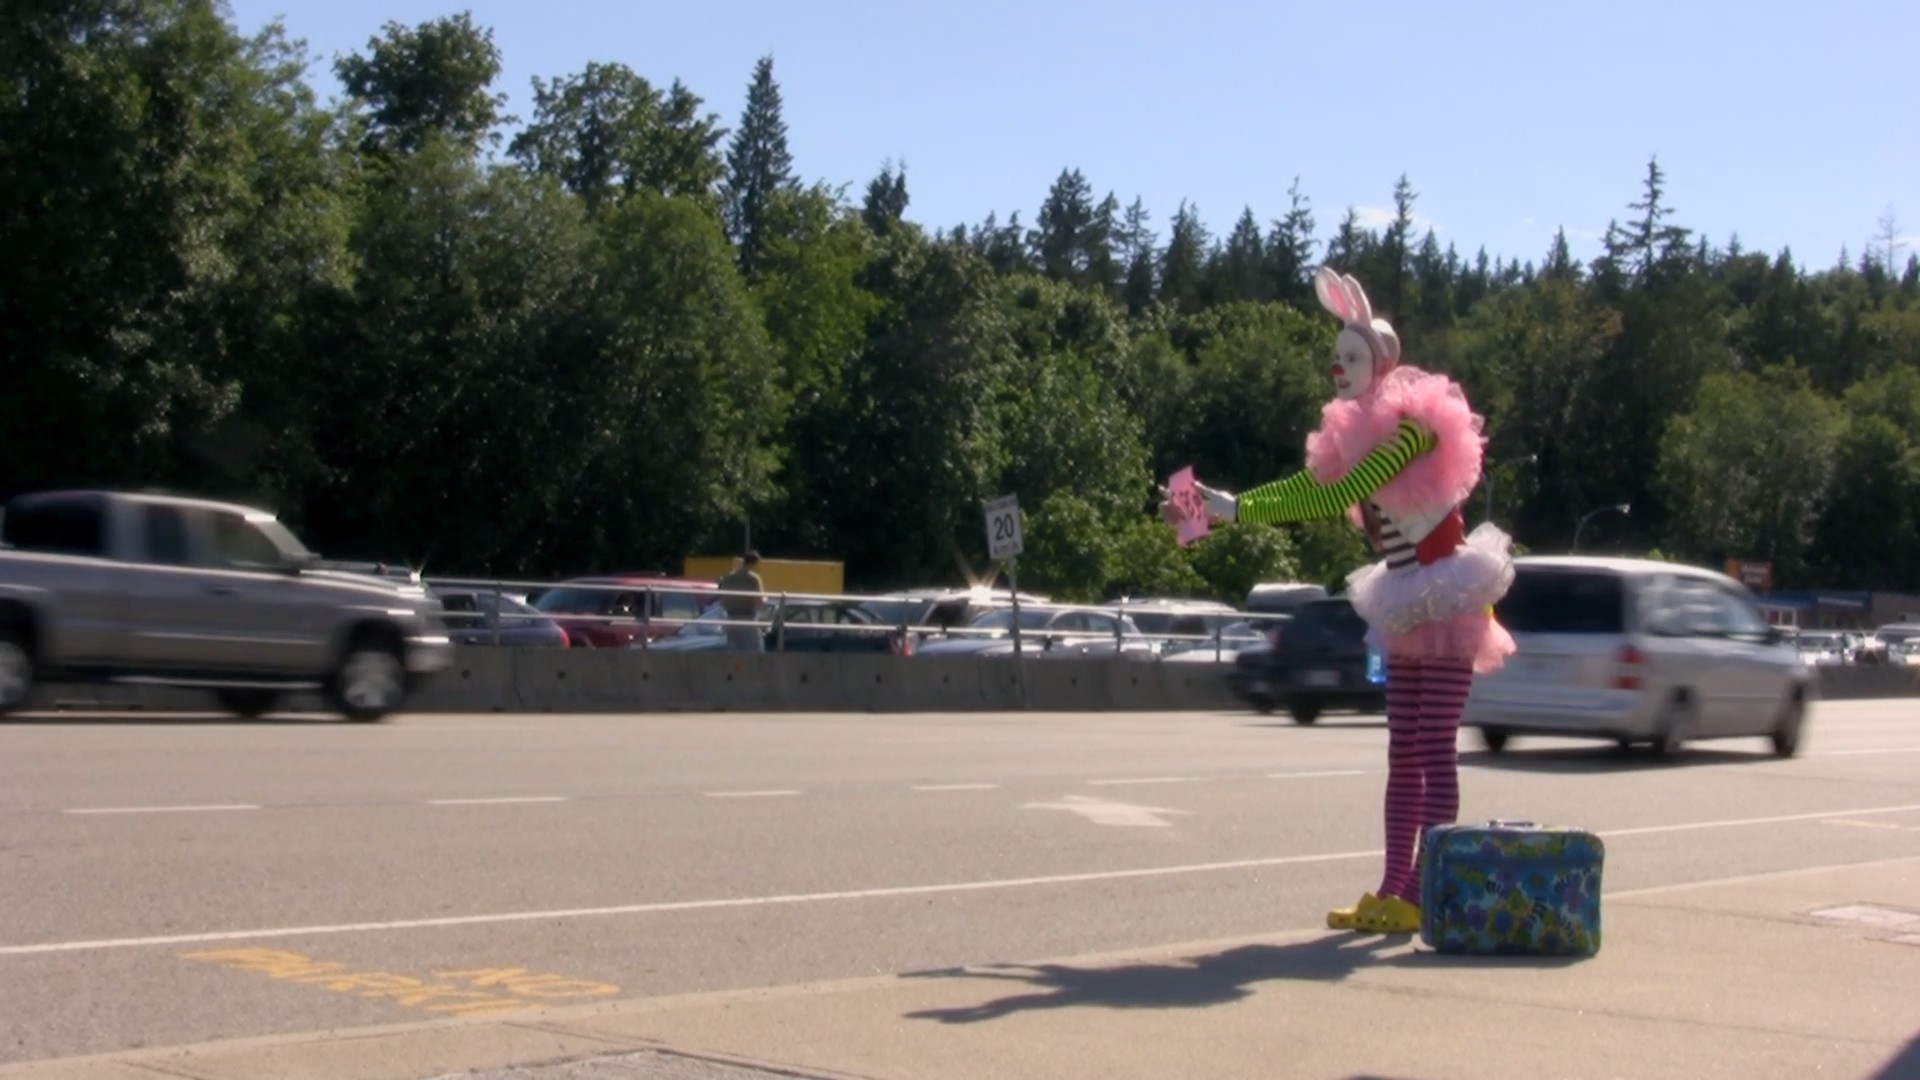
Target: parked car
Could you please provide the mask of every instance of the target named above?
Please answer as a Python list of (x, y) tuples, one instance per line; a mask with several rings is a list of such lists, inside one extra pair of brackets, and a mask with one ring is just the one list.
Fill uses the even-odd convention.
[[(1018, 614), (1022, 653), (1046, 657), (1117, 656), (1133, 659), (1153, 659), (1154, 646), (1131, 620), (1100, 609), (1054, 606), (1023, 606)], [(1011, 608), (986, 613), (970, 623), (962, 634), (926, 641), (915, 648), (917, 654), (928, 656), (952, 655), (1011, 656), (1015, 652), (1012, 637), (1014, 617)]]
[[(858, 601), (788, 600), (783, 604), (764, 604), (755, 618), (764, 627), (765, 647), (768, 652), (824, 653), (885, 653), (913, 655), (913, 636), (884, 621)], [(686, 622), (673, 634), (651, 645), (654, 650), (674, 652), (724, 650), (728, 644), (723, 621), (728, 618), (717, 604), (693, 620)]]
[(565, 630), (553, 619), (514, 595), (479, 589), (436, 588), (430, 591), (441, 606), (441, 623), (447, 627), (451, 640), (457, 645), (519, 647), (568, 647), (569, 639)]
[(128, 683), (206, 689), (229, 711), (246, 716), (263, 715), (296, 690), (319, 689), (336, 709), (352, 720), (374, 721), (400, 708), (411, 693), (452, 662), (448, 638), (432, 621), (437, 606), (418, 584), (328, 568), (269, 512), (236, 504), (143, 493), (61, 491), (16, 497), (0, 518), (0, 714), (27, 704), (36, 683)]
[(1519, 646), (1502, 671), (1476, 678), (1462, 724), (1479, 729), (1488, 750), (1501, 751), (1514, 733), (1610, 738), (1625, 748), (1644, 743), (1669, 756), (1693, 740), (1764, 736), (1782, 757), (1798, 753), (1807, 703), (1813, 695), (1813, 676), (1782, 629), (1769, 625), (1751, 593), (1738, 581), (1717, 571), (1657, 561), (1566, 556), (1533, 556), (1516, 559), (1516, 579), (1495, 611)]
[[(880, 620), (896, 626), (904, 626), (920, 641), (944, 634), (953, 628), (966, 626), (988, 612), (1007, 609), (1014, 597), (1011, 590), (975, 586), (964, 588), (939, 587), (912, 589), (871, 599), (864, 606)], [(1019, 593), (1019, 601), (1024, 606), (1038, 606), (1050, 603), (1046, 596)]]
[(1293, 609), (1292, 617), (1277, 627), (1271, 644), (1241, 650), (1229, 679), (1236, 692), (1263, 714), (1285, 705), (1296, 723), (1311, 724), (1331, 708), (1373, 713), (1385, 708), (1385, 676), (1382, 658), (1366, 643), (1367, 626), (1346, 598), (1334, 597), (1306, 601)]
[(1856, 645), (1851, 636), (1837, 631), (1813, 630), (1803, 630), (1792, 636), (1791, 641), (1802, 662), (1811, 666), (1819, 666), (1845, 664), (1851, 661)]
[(539, 611), (554, 618), (568, 636), (571, 647), (625, 648), (644, 638), (655, 641), (672, 635), (686, 622), (698, 616), (718, 586), (714, 582), (635, 573), (571, 579), (541, 593), (532, 605)]
[[(1224, 637), (1228, 627), (1238, 626), (1256, 641), (1260, 638), (1242, 621), (1244, 617), (1230, 606), (1216, 601), (1152, 598), (1123, 598), (1106, 605), (1107, 610), (1130, 618), (1163, 656), (1204, 648), (1210, 657), (1216, 646), (1216, 636)], [(1221, 643), (1227, 653), (1237, 651), (1244, 643)]]

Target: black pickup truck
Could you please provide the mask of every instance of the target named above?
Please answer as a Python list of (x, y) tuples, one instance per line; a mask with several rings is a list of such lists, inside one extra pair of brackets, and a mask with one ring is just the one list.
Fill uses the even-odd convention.
[(1326, 709), (1344, 709), (1359, 712), (1377, 712), (1385, 709), (1385, 672), (1382, 658), (1365, 643), (1366, 624), (1343, 597), (1306, 602), (1271, 634), (1271, 645), (1246, 648), (1239, 653), (1229, 680), (1236, 693), (1264, 715), (1284, 705), (1298, 724), (1313, 724)]

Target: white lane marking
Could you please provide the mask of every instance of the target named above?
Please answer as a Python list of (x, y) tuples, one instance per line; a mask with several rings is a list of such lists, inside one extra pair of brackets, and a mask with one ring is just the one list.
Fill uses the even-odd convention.
[(1899, 747), (1893, 748), (1859, 749), (1814, 751), (1809, 752), (1807, 756), (1856, 756), (1894, 754), (1920, 753), (1920, 747)]
[(1338, 777), (1366, 775), (1369, 770), (1354, 770), (1342, 770), (1268, 773), (1267, 778), (1280, 779)]
[(492, 805), (534, 803), (555, 803), (567, 801), (565, 796), (523, 796), (517, 797), (465, 798), (430, 799), (425, 801), (429, 805), (449, 806), (466, 805)]
[(935, 894), (945, 894), (1166, 876), (1376, 858), (1383, 853), (1377, 850), (1251, 859), (1222, 862), (924, 885), (886, 887), (817, 893), (663, 902), (592, 908), (533, 911), (346, 924), (280, 928), (5, 946), (0, 946), (0, 956), (33, 955), (156, 946), (536, 921), (890, 898)]
[[(833, 892), (648, 903), (607, 907), (517, 912), (404, 920), (0, 946), (0, 956), (35, 955), (185, 944), (510, 923), (546, 920), (725, 909), (961, 893), (1338, 862), (1381, 857), (1383, 850), (1375, 850), (1259, 858), (1221, 862), (924, 885), (884, 887)], [(1605, 838), (1694, 829), (1729, 828), (1841, 816), (1860, 816), (1920, 811), (1920, 805), (1834, 810), (1816, 814), (1702, 822), (1600, 832)], [(1609, 893), (1614, 896), (1648, 895), (1712, 884), (1834, 869), (1818, 867)], [(1913, 861), (1912, 856), (1857, 865), (1880, 865)]]
[(1173, 784), (1193, 782), (1198, 778), (1192, 777), (1145, 777), (1137, 778), (1103, 779), (1086, 781), (1087, 786), (1113, 786), (1136, 785)]
[(1908, 827), (1894, 823), (1863, 821), (1837, 818), (1833, 819), (1824, 819), (1821, 823), (1825, 825), (1900, 831)]
[(1095, 824), (1124, 827), (1170, 827), (1170, 823), (1160, 819), (1163, 814), (1191, 815), (1191, 811), (1129, 804), (1080, 795), (1068, 795), (1058, 802), (1033, 802), (1024, 804), (1023, 809), (1062, 810), (1080, 814)]
[(1832, 811), (1729, 820), (1663, 825), (1604, 831), (1601, 836), (1623, 836), (1646, 835), (1717, 828), (1725, 828), (1822, 820), (1837, 818), (1920, 812), (1920, 804)]
[(705, 797), (714, 798), (744, 798), (798, 796), (802, 792), (792, 789), (779, 789), (775, 790), (725, 791), (704, 792)]
[(911, 790), (922, 792), (981, 791), (998, 789), (1000, 785), (993, 783), (958, 783), (954, 784), (940, 784), (914, 785)]
[(64, 813), (79, 815), (162, 813), (248, 811), (262, 809), (259, 804), (221, 804), (219, 805), (190, 805), (168, 806), (78, 808), (66, 809)]

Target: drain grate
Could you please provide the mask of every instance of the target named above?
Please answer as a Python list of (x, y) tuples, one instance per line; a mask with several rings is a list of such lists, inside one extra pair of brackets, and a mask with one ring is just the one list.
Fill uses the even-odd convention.
[[(1920, 930), (1920, 913), (1872, 905), (1847, 905), (1818, 910), (1810, 913), (1813, 917), (1839, 922), (1844, 922), (1883, 929)], [(1914, 934), (1915, 939), (1920, 939), (1920, 934)]]

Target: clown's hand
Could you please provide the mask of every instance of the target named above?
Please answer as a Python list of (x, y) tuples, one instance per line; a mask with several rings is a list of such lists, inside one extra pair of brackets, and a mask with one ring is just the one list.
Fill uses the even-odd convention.
[(1196, 487), (1205, 496), (1207, 511), (1210, 519), (1216, 523), (1237, 521), (1237, 497), (1230, 493), (1213, 489), (1196, 483)]
[[(1216, 523), (1237, 521), (1237, 499), (1233, 494), (1209, 488), (1196, 482), (1194, 486), (1203, 504), (1204, 510), (1211, 522)], [(1157, 488), (1161, 498), (1160, 515), (1167, 524), (1176, 526), (1184, 519), (1190, 517), (1192, 513), (1177, 503), (1164, 485)]]

